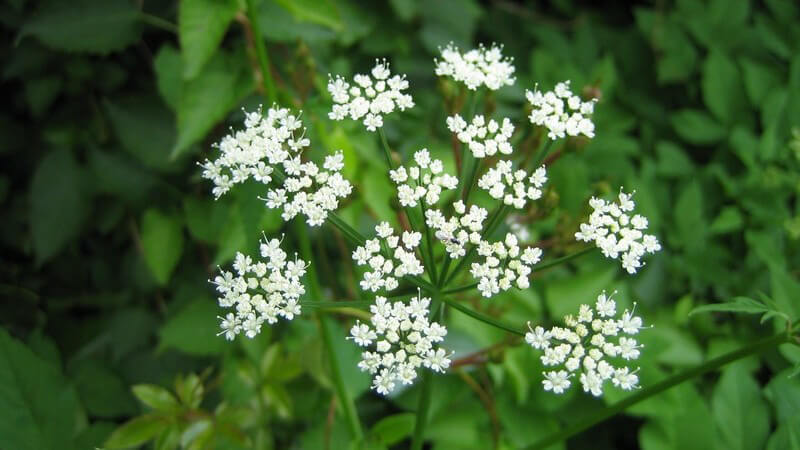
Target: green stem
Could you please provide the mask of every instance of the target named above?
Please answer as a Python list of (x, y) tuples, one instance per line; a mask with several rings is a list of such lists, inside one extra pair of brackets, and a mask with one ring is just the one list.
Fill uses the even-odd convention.
[(531, 167), (535, 170), (542, 162), (553, 146), (554, 141), (544, 136), (545, 142), (542, 149), (537, 152), (537, 155), (532, 166)]
[(489, 325), (521, 336), (525, 336), (526, 332), (522, 330), (513, 327), (495, 319), (475, 311), (467, 307), (460, 303), (450, 300), (444, 300), (444, 302), (451, 307), (473, 318)]
[(566, 427), (559, 431), (533, 444), (529, 449), (540, 449), (565, 440), (608, 419), (630, 407), (686, 381), (719, 368), (729, 363), (763, 351), (776, 346), (790, 341), (791, 337), (788, 333), (781, 333), (776, 335), (759, 340), (748, 346), (728, 353), (708, 361), (704, 364), (677, 374), (624, 399), (604, 409), (594, 416)]
[(534, 266), (534, 270), (540, 271), (563, 263), (579, 257), (589, 253), (597, 249), (597, 247), (592, 246), (579, 251), (550, 261), (544, 262), (540, 264)]
[(471, 284), (454, 288), (448, 289), (442, 291), (442, 294), (451, 294), (458, 293), (466, 291), (473, 289), (477, 287), (478, 283), (473, 283)]
[[(431, 399), (431, 370), (424, 370), (420, 381), (421, 385), (421, 390), (416, 413), (416, 417), (411, 446), (411, 450), (421, 450), (424, 442), (425, 429), (426, 429)], [(438, 290), (433, 290), (431, 294), (430, 320), (433, 321), (441, 311), (440, 318), (444, 311), (443, 307), (443, 298)]]
[(158, 16), (142, 12), (139, 12), (139, 19), (143, 22), (153, 27), (168, 31), (177, 35), (178, 31), (178, 26)]
[(424, 370), (421, 379), (421, 389), (420, 396), (416, 412), (416, 417), (411, 447), (412, 450), (421, 450), (424, 442), (424, 435), (427, 422), (427, 418), (430, 405), (431, 389), (431, 381), (430, 383), (431, 374), (431, 370)]
[(255, 6), (256, 0), (246, 0), (247, 10), (247, 14), (252, 31), (254, 44), (261, 71), (263, 86), (266, 95), (271, 105), (275, 103), (277, 98), (277, 94), (271, 74), (269, 58), (260, 29), (258, 19), (258, 15)]
[(433, 284), (438, 286), (438, 275), (435, 264), (435, 257), (433, 249), (433, 241), (431, 235), (430, 227), (427, 225), (426, 216), (426, 209), (424, 203), (424, 198), (420, 200), (420, 210), (422, 214), (423, 226), (425, 230), (425, 235), (428, 260), (426, 264), (430, 272), (430, 277)]
[(392, 158), (391, 154), (391, 150), (388, 144), (388, 142), (384, 132), (383, 127), (378, 129), (382, 145), (387, 162), (388, 167), (392, 170), (396, 169), (395, 168)]
[[(334, 338), (329, 323), (330, 318), (318, 311), (317, 316), (319, 323), (321, 336), (328, 354), (333, 382), (337, 398), (354, 439), (359, 443), (363, 437), (362, 427), (355, 409), (354, 402), (345, 385), (333, 340)], [(307, 269), (306, 278), (308, 282), (309, 292), (312, 298), (321, 298), (321, 292), (316, 273), (310, 241), (305, 223), (298, 218), (294, 222), (296, 236), (303, 259), (309, 264)]]
[(308, 301), (300, 303), (302, 307), (321, 308), (330, 308), (353, 307), (358, 307), (369, 306), (375, 303), (371, 300), (366, 300), (362, 301), (358, 300), (347, 300), (345, 301)]

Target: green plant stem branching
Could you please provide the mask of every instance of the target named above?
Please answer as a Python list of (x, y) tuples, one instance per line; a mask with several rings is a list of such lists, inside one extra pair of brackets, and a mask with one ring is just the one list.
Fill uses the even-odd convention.
[(545, 448), (555, 443), (563, 441), (610, 418), (632, 406), (682, 383), (711, 371), (715, 370), (729, 363), (766, 350), (776, 346), (790, 341), (793, 337), (787, 333), (782, 333), (759, 340), (750, 345), (712, 359), (701, 365), (679, 373), (656, 384), (642, 390), (604, 409), (595, 415), (566, 427), (542, 439), (531, 446), (529, 450)]
[[(360, 442), (363, 437), (362, 427), (356, 411), (353, 399), (346, 387), (339, 362), (336, 357), (337, 353), (333, 343), (334, 337), (329, 322), (330, 318), (320, 312), (317, 316), (323, 341), (328, 355), (335, 392), (351, 433), (356, 441)], [(316, 274), (311, 245), (305, 224), (300, 219), (296, 219), (294, 224), (301, 255), (309, 264), (307, 270), (308, 287), (312, 298), (321, 298), (321, 292)]]

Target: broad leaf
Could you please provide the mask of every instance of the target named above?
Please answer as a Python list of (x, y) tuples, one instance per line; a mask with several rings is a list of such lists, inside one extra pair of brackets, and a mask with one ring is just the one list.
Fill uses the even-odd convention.
[(134, 385), (132, 389), (135, 396), (144, 404), (153, 409), (160, 411), (171, 411), (176, 409), (180, 406), (174, 395), (164, 388), (160, 386), (147, 384)]
[(42, 359), (21, 343), (10, 336), (4, 329), (0, 327), (0, 412), (0, 434), (3, 448), (19, 450), (35, 450), (69, 448), (74, 437), (80, 408), (75, 390), (55, 367)]
[(416, 415), (412, 413), (400, 413), (385, 417), (376, 423), (370, 431), (371, 436), (382, 444), (388, 446), (396, 444), (411, 434), (413, 430), (416, 418)]
[(213, 55), (217, 49), (230, 23), (236, 14), (238, 5), (236, 0), (182, 0), (179, 5), (178, 24), (181, 52), (183, 59), (183, 76), (187, 79), (194, 78)]
[(172, 156), (175, 157), (186, 151), (190, 146), (204, 137), (209, 130), (229, 113), (243, 97), (253, 90), (253, 79), (245, 62), (244, 55), (232, 55), (220, 52), (205, 66), (202, 72), (182, 86), (177, 109), (177, 119), (178, 134), (177, 141), (172, 151)]
[(174, 269), (182, 254), (184, 238), (180, 221), (177, 217), (165, 214), (155, 209), (149, 209), (143, 214), (141, 229), (141, 244), (146, 263), (157, 281), (163, 285), (168, 282)]
[(69, 1), (51, 0), (42, 5), (34, 15), (22, 28), (21, 35), (32, 35), (48, 46), (58, 50), (106, 54), (113, 51), (120, 50), (139, 39), (138, 10), (130, 0), (79, 0)]
[(127, 422), (115, 430), (105, 443), (105, 448), (110, 449), (125, 449), (138, 446), (148, 441), (153, 439), (160, 433), (169, 427), (169, 423), (165, 418), (155, 415), (142, 415)]
[(30, 218), (33, 249), (37, 264), (45, 262), (61, 251), (65, 245), (79, 235), (89, 209), (89, 202), (83, 186), (84, 176), (84, 169), (78, 165), (70, 152), (66, 150), (59, 150), (49, 154), (42, 159), (34, 174), (30, 192), (31, 209)]
[(685, 109), (675, 112), (670, 119), (673, 127), (677, 133), (679, 135), (688, 142), (697, 145), (708, 145), (713, 144), (723, 139), (726, 135), (726, 129), (704, 111)]
[(736, 366), (723, 371), (722, 376), (716, 386), (712, 397), (713, 415), (715, 421), (720, 442), (724, 448), (732, 450), (755, 450), (763, 448), (769, 433), (769, 411), (757, 384), (750, 375)]
[(224, 337), (217, 335), (219, 327), (217, 316), (225, 312), (212, 300), (203, 298), (196, 300), (181, 310), (160, 329), (161, 346), (177, 349), (185, 353), (195, 355), (213, 355), (221, 353), (226, 347), (227, 342)]

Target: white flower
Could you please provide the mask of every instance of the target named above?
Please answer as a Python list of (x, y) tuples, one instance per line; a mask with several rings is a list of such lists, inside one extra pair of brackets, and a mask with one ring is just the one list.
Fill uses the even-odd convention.
[(547, 180), (546, 171), (544, 166), (539, 167), (532, 175), (528, 176), (527, 172), (521, 169), (513, 170), (511, 161), (499, 160), (494, 168), (489, 169), (478, 181), (478, 186), (488, 192), (490, 196), (508, 205), (518, 209), (524, 208), (528, 200), (536, 200), (542, 197), (541, 188)]
[(457, 139), (468, 147), (475, 158), (482, 158), (500, 153), (509, 156), (513, 151), (509, 140), (513, 134), (514, 128), (509, 119), (504, 117), (501, 124), (492, 119), (487, 122), (483, 115), (476, 115), (468, 124), (459, 114), (446, 118), (448, 129), (456, 135)]
[(478, 49), (474, 49), (462, 54), (456, 46), (451, 43), (441, 50), (441, 60), (435, 59), (436, 66), (435, 70), (436, 76), (449, 76), (458, 82), (462, 82), (471, 90), (475, 90), (483, 84), (490, 90), (496, 90), (505, 85), (513, 85), (515, 81), (513, 75), (515, 71), (512, 58), (502, 56), (502, 47), (494, 44), (487, 50), (482, 44)]
[(392, 112), (397, 108), (403, 111), (414, 106), (412, 96), (402, 93), (409, 87), (404, 75), (395, 75), (390, 77), (389, 63), (385, 60), (376, 60), (376, 64), (369, 75), (358, 74), (354, 76), (354, 86), (347, 82), (339, 75), (334, 78), (329, 75), (329, 80), (327, 88), (334, 102), (328, 117), (332, 120), (343, 120), (348, 117), (354, 120), (361, 120), (368, 131), (375, 131), (383, 126), (383, 116)]
[(357, 367), (373, 375), (373, 388), (380, 394), (386, 395), (394, 389), (397, 382), (407, 385), (413, 383), (417, 376), (418, 369), (423, 366), (437, 372), (444, 372), (450, 365), (449, 354), (443, 349), (434, 346), (442, 341), (447, 333), (446, 328), (435, 322), (428, 322), (430, 299), (424, 298), (419, 294), (407, 304), (401, 301), (389, 302), (386, 298), (379, 296), (370, 308), (371, 316), (369, 325), (358, 322), (351, 328), (350, 338), (359, 346), (368, 347), (375, 343), (375, 351), (364, 351)]
[(633, 274), (644, 265), (640, 258), (647, 253), (654, 253), (662, 248), (656, 236), (644, 234), (643, 231), (647, 229), (648, 223), (647, 219), (637, 214), (632, 217), (628, 214), (636, 207), (632, 199), (632, 194), (627, 194), (620, 190), (617, 203), (613, 203), (592, 197), (589, 203), (593, 210), (589, 217), (589, 222), (580, 224), (580, 231), (575, 233), (575, 239), (589, 243), (593, 241), (606, 257), (621, 260), (622, 266), (628, 273)]
[[(369, 265), (369, 270), (364, 273), (364, 277), (360, 284), (362, 289), (375, 292), (381, 289), (390, 291), (398, 287), (399, 283), (398, 279), (408, 275), (415, 276), (424, 273), (424, 267), (416, 256), (415, 249), (419, 246), (422, 235), (418, 232), (403, 232), (401, 236), (397, 236), (388, 222), (382, 222), (375, 227), (378, 238), (369, 240), (362, 246), (357, 247), (352, 256), (357, 265)], [(388, 255), (383, 255), (381, 242), (383, 242)]]
[(426, 210), (426, 224), (435, 231), (435, 236), (444, 246), (450, 258), (457, 259), (465, 257), (468, 246), (473, 246), (479, 257), (471, 265), (470, 273), (478, 282), (478, 289), (485, 298), (514, 287), (526, 290), (530, 285), (529, 276), (532, 272), (532, 267), (540, 261), (542, 252), (539, 248), (520, 248), (517, 238), (513, 233), (507, 233), (503, 241), (489, 242), (483, 238), (483, 223), (489, 212), (473, 204), (468, 210), (461, 200), (453, 204), (456, 214), (447, 220), (439, 210)]
[(264, 117), (260, 108), (254, 112), (245, 112), (245, 128), (224, 137), (218, 145), (220, 156), (214, 162), (207, 160), (203, 163), (203, 177), (211, 180), (214, 184), (213, 194), (218, 198), (229, 190), (235, 184), (244, 182), (251, 177), (257, 181), (269, 185), (275, 177), (275, 170), (281, 171), (286, 175), (281, 184), (268, 188), (266, 197), (262, 199), (269, 209), (283, 208), (283, 220), (289, 220), (299, 213), (305, 215), (310, 226), (319, 226), (325, 221), (329, 212), (337, 208), (340, 200), (352, 193), (352, 185), (339, 174), (344, 165), (342, 151), (326, 156), (322, 170), (312, 161), (302, 162), (301, 157), (303, 149), (311, 144), (304, 136), (305, 129), (298, 137), (296, 133), (302, 126), (302, 122), (285, 108), (270, 108)]
[(389, 172), (390, 179), (398, 185), (398, 200), (403, 207), (415, 207), (421, 201), (428, 205), (433, 205), (438, 201), (443, 190), (454, 190), (458, 184), (458, 179), (454, 176), (444, 173), (441, 160), (431, 158), (427, 149), (421, 149), (414, 154), (414, 158), (418, 166), (412, 166), (408, 170), (402, 166)]
[(616, 312), (616, 302), (603, 291), (597, 298), (594, 309), (587, 305), (581, 305), (577, 317), (570, 315), (563, 317), (567, 328), (555, 326), (548, 331), (539, 326), (530, 329), (524, 340), (535, 349), (543, 351), (541, 358), (542, 364), (547, 367), (563, 366), (565, 370), (551, 370), (543, 372), (545, 378), (542, 382), (544, 389), (558, 394), (564, 392), (571, 384), (569, 379), (576, 372), (580, 371), (579, 380), (584, 391), (596, 396), (602, 395), (605, 383), (610, 380), (613, 385), (624, 390), (631, 390), (638, 387), (637, 369), (632, 371), (626, 366), (625, 362), (639, 358), (641, 346), (633, 337), (641, 328), (641, 318), (633, 316), (633, 311), (625, 310), (620, 319), (614, 319)]
[(303, 260), (296, 259), (287, 262), (287, 255), (280, 247), (280, 240), (262, 241), (260, 248), (262, 261), (256, 262), (250, 257), (237, 252), (233, 266), (234, 272), (224, 271), (212, 281), (219, 295), (218, 301), (221, 307), (233, 308), (234, 312), (229, 313), (224, 317), (220, 317), (222, 330), (218, 335), (225, 335), (226, 339), (232, 340), (241, 332), (251, 339), (260, 332), (263, 323), (274, 324), (281, 317), (289, 321), (302, 312), (298, 299), (305, 292), (301, 279), (308, 266)]
[(595, 100), (585, 102), (571, 92), (569, 88), (570, 81), (566, 81), (557, 84), (554, 91), (550, 91), (543, 93), (536, 86), (533, 91), (526, 90), (526, 98), (532, 106), (532, 110), (529, 119), (533, 124), (543, 126), (548, 129), (548, 138), (553, 139), (562, 138), (567, 135), (572, 136), (584, 135), (589, 138), (594, 138), (594, 125), (590, 118), (593, 112)]

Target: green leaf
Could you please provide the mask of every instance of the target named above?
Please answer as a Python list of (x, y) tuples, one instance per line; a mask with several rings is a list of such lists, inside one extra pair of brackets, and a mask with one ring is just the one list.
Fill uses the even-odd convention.
[(130, 416), (138, 411), (137, 405), (121, 378), (97, 360), (79, 360), (70, 366), (69, 373), (75, 384), (83, 405), (92, 416), (107, 418)]
[(727, 132), (717, 121), (705, 112), (700, 110), (684, 109), (673, 113), (670, 119), (671, 123), (677, 134), (690, 143), (698, 145), (710, 145), (718, 142), (726, 136)]
[(597, 297), (604, 289), (608, 289), (617, 272), (617, 267), (612, 264), (603, 269), (587, 272), (561, 279), (548, 283), (545, 290), (546, 294), (546, 303), (552, 316), (560, 318), (568, 314), (577, 314), (580, 304), (594, 304)]
[(741, 230), (744, 224), (744, 219), (742, 214), (737, 206), (728, 206), (723, 208), (711, 224), (708, 230), (713, 234), (723, 234)]
[(770, 91), (782, 84), (782, 78), (779, 71), (774, 67), (746, 58), (740, 61), (743, 73), (744, 87), (750, 101), (753, 105), (760, 106)]
[(734, 450), (755, 450), (763, 448), (769, 434), (769, 412), (758, 385), (750, 374), (735, 366), (724, 371), (714, 390), (712, 399), (713, 415), (717, 428), (719, 442), (727, 449)]
[(242, 98), (252, 91), (254, 86), (251, 74), (245, 63), (245, 56), (240, 54), (235, 55), (218, 52), (197, 76), (183, 85), (177, 107), (177, 119), (178, 134), (177, 141), (172, 151), (172, 158), (176, 157), (184, 152), (193, 144), (204, 137), (208, 131), (230, 112)]
[(163, 326), (160, 331), (160, 346), (174, 348), (191, 355), (213, 355), (221, 353), (226, 347), (227, 342), (223, 336), (217, 336), (219, 325), (217, 317), (223, 313), (215, 301), (208, 299), (199, 299), (191, 303), (182, 309)]
[(793, 417), (800, 416), (800, 384), (797, 379), (790, 376), (793, 369), (787, 369), (776, 374), (770, 381), (764, 389), (764, 394), (774, 407), (777, 422), (784, 422), (788, 421)]
[(4, 329), (0, 327), (0, 412), (0, 434), (3, 448), (19, 450), (35, 450), (69, 448), (77, 428), (76, 420), (80, 418), (80, 407), (75, 390), (54, 366), (40, 358), (20, 342), (10, 336)]
[(143, 214), (141, 229), (141, 244), (145, 262), (159, 284), (164, 285), (168, 282), (180, 258), (183, 248), (183, 235), (181, 223), (177, 217), (165, 214), (155, 209), (149, 209)]
[(162, 98), (173, 111), (177, 111), (179, 106), (183, 85), (182, 75), (183, 67), (180, 54), (173, 46), (166, 44), (161, 46), (153, 62), (158, 90)]
[(105, 100), (103, 104), (115, 133), (124, 149), (148, 167), (161, 170), (168, 169), (173, 165), (170, 160), (169, 155), (175, 141), (176, 134), (174, 117), (155, 96), (138, 96), (133, 98), (122, 99), (117, 102)]
[(658, 158), (657, 170), (659, 174), (666, 176), (675, 177), (688, 175), (692, 173), (694, 169), (692, 162), (681, 147), (671, 142), (665, 141), (661, 141), (656, 144), (656, 151)]
[(703, 191), (701, 185), (696, 179), (687, 184), (679, 196), (674, 208), (677, 214), (675, 214), (676, 230), (681, 239), (682, 245), (690, 251), (695, 251), (704, 247), (707, 227), (703, 212)]
[(732, 123), (735, 119), (740, 118), (747, 106), (745, 96), (741, 95), (743, 88), (738, 69), (732, 60), (721, 52), (712, 50), (703, 65), (702, 90), (705, 103), (711, 112), (723, 123)]
[(41, 6), (29, 21), (22, 27), (21, 36), (32, 35), (48, 46), (57, 50), (105, 54), (122, 49), (139, 39), (138, 11), (132, 2), (127, 0), (76, 0), (67, 2), (51, 0)]
[(753, 299), (745, 297), (736, 297), (730, 302), (710, 304), (700, 306), (692, 310), (688, 315), (711, 312), (732, 312), (754, 314), (759, 314), (771, 311), (765, 304)]
[(169, 427), (169, 423), (163, 418), (159, 416), (150, 414), (137, 417), (127, 422), (115, 430), (105, 443), (106, 449), (124, 449), (138, 446), (148, 441), (153, 439), (160, 433)]
[(389, 446), (393, 445), (410, 436), (413, 430), (416, 416), (414, 413), (400, 413), (388, 416), (382, 419), (375, 424), (370, 431), (371, 436), (378, 440), (382, 444)]
[(329, 0), (274, 0), (290, 12), (298, 21), (315, 23), (330, 28), (335, 31), (342, 31), (343, 27), (339, 13), (335, 4)]
[(183, 77), (190, 80), (195, 77), (216, 51), (230, 23), (237, 13), (238, 5), (236, 0), (183, 0), (179, 3), (178, 22), (179, 37), (183, 62)]
[(780, 423), (778, 427), (769, 440), (767, 444), (767, 450), (800, 450), (800, 415), (795, 415), (784, 422)]
[(132, 387), (133, 394), (143, 403), (152, 409), (163, 412), (169, 412), (178, 409), (180, 406), (174, 395), (164, 388), (160, 386), (149, 384), (140, 384)]
[(58, 150), (48, 154), (42, 159), (33, 176), (30, 193), (31, 206), (30, 211), (31, 234), (34, 253), (37, 265), (41, 265), (59, 252), (71, 241), (79, 235), (89, 209), (89, 202), (83, 188), (84, 172), (68, 150)]

